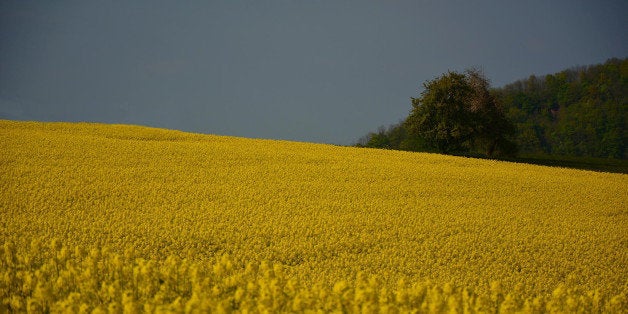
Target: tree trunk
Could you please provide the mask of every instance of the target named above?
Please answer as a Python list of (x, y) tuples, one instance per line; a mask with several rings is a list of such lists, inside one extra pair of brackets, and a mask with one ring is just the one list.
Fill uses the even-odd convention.
[(488, 148), (487, 153), (486, 153), (489, 158), (491, 158), (496, 148), (498, 140), (496, 139), (492, 141)]

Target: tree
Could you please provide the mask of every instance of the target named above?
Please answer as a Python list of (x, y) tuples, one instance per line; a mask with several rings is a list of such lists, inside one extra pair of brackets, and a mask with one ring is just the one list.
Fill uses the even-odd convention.
[(477, 70), (468, 70), (464, 73), (450, 72), (436, 79), (424, 83), (424, 90), (419, 98), (412, 98), (412, 110), (405, 123), (406, 128), (411, 135), (422, 138), (429, 145), (443, 153), (464, 153), (474, 150), (481, 150), (490, 157), (497, 151), (503, 154), (512, 154), (517, 149), (512, 141), (508, 140), (508, 136), (514, 132), (514, 127), (506, 118), (495, 98), (490, 92), (488, 80)]
[(412, 110), (406, 121), (406, 127), (410, 134), (423, 138), (427, 144), (435, 148), (442, 153), (459, 153), (468, 151), (471, 137), (473, 133), (471, 112), (467, 110), (465, 102), (470, 98), (472, 91), (464, 75), (449, 71), (446, 75), (431, 81), (424, 83), (424, 90), (419, 98), (412, 98)]

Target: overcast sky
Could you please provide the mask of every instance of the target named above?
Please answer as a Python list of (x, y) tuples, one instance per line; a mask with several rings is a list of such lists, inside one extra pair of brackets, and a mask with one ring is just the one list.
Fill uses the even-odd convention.
[(397, 1), (287, 1), (14, 1), (0, 0), (0, 118), (51, 121), (85, 121), (138, 124), (205, 133), (340, 144), (352, 144), (360, 137), (380, 126), (397, 122), (410, 112), (410, 97), (418, 97), (423, 83), (449, 70), (461, 71), (470, 67), (481, 68), (496, 87), (533, 74), (542, 75), (574, 66), (600, 63), (612, 57), (628, 58), (628, 1), (439, 1), (435, 0)]

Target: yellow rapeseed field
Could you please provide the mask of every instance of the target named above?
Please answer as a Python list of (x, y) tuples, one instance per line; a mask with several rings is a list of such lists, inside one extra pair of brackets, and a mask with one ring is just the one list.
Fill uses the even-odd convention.
[(418, 312), (628, 312), (628, 176), (431, 154), (353, 148), (328, 145), (195, 134), (136, 126), (78, 123), (0, 122), (0, 312), (59, 312), (108, 313), (163, 312), (370, 312), (393, 313)]

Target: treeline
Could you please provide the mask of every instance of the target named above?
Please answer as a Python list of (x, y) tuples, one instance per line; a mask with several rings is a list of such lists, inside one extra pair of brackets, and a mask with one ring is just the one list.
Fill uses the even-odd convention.
[[(611, 59), (603, 64), (573, 68), (554, 74), (539, 77), (532, 75), (527, 79), (514, 82), (503, 87), (490, 89), (490, 95), (494, 100), (498, 109), (514, 128), (514, 133), (505, 132), (504, 140), (515, 145), (503, 151), (501, 155), (511, 155), (515, 152), (522, 156), (564, 156), (627, 159), (625, 145), (627, 141), (625, 129), (628, 117), (628, 59)], [(423, 106), (415, 100), (424, 99), (423, 94), (421, 98), (413, 99), (413, 110), (408, 118), (388, 127), (382, 127), (359, 140), (357, 146), (415, 151), (442, 151), (422, 134), (412, 131), (410, 119), (417, 108)], [(467, 149), (452, 153), (461, 153), (469, 155), (490, 155), (485, 148), (467, 144)], [(427, 88), (434, 81), (424, 84)], [(450, 73), (440, 78), (446, 78)]]

